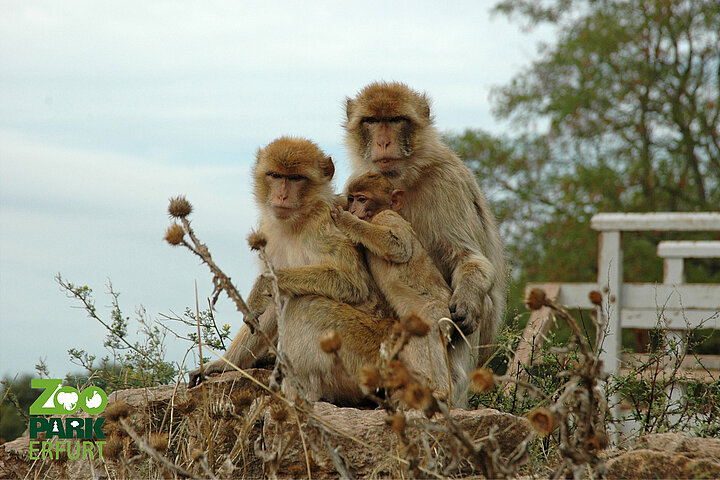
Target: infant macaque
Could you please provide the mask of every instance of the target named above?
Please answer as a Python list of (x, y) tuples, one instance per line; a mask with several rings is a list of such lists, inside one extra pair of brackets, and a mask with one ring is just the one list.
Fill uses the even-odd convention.
[[(397, 212), (401, 209), (404, 192), (393, 188), (389, 181), (380, 173), (367, 173), (354, 179), (348, 186), (348, 212), (338, 208), (330, 213), (337, 225), (352, 241), (364, 247), (368, 266), (374, 279), (385, 298), (401, 319), (416, 316), (423, 320), (430, 328), (427, 338), (413, 338), (404, 349), (401, 356), (415, 373), (430, 381), (433, 389), (447, 392), (448, 368), (445, 357), (443, 340), (440, 335), (439, 319), (450, 318), (449, 305), (451, 292), (442, 275), (416, 236), (410, 224)], [(443, 329), (445, 341), (449, 340), (449, 323)], [(459, 372), (463, 369), (458, 365), (452, 372)]]

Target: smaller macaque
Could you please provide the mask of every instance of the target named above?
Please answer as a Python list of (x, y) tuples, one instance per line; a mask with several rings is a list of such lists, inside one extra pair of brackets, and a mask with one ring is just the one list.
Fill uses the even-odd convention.
[[(402, 205), (403, 191), (394, 189), (388, 180), (381, 173), (367, 173), (351, 181), (347, 188), (348, 212), (338, 208), (331, 211), (334, 222), (352, 241), (364, 247), (369, 269), (382, 294), (401, 319), (417, 316), (429, 326), (429, 333), (426, 338), (412, 338), (400, 356), (415, 374), (428, 381), (434, 390), (448, 393), (448, 367), (444, 350), (449, 334), (449, 323), (444, 328), (441, 336), (439, 319), (450, 318), (449, 305), (451, 291), (440, 272), (417, 238), (410, 224), (397, 213)], [(463, 368), (459, 365), (451, 371), (461, 373)]]

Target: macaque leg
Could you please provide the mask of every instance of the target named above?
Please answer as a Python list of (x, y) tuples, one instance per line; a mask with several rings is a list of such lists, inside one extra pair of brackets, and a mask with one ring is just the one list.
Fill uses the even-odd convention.
[(430, 304), (415, 314), (427, 323), (430, 329), (427, 335), (423, 337), (412, 337), (401, 353), (400, 357), (416, 376), (425, 381), (427, 386), (441, 395), (447, 395), (451, 389), (451, 385), (455, 379), (448, 374), (454, 371), (445, 354), (445, 344), (448, 340), (444, 327), (441, 334), (440, 318), (449, 318), (449, 311), (445, 305), (437, 306)]
[[(267, 358), (270, 350), (265, 337), (259, 332), (251, 333), (249, 327), (243, 324), (225, 353), (223, 357), (238, 367), (244, 369)], [(259, 329), (263, 331), (272, 342), (277, 342), (277, 323), (274, 305), (270, 305), (258, 319)], [(222, 359), (216, 359), (203, 365), (203, 372), (205, 376), (216, 373), (221, 373), (227, 370), (232, 370), (232, 366)], [(189, 386), (192, 387), (199, 384), (202, 380), (200, 376), (200, 369), (197, 368), (189, 372)]]
[[(283, 391), (292, 395), (297, 385), (301, 386), (309, 400), (324, 400), (337, 404), (356, 404), (365, 397), (358, 384), (357, 375), (361, 366), (376, 363), (380, 344), (389, 330), (390, 320), (378, 320), (345, 304), (321, 296), (305, 296), (290, 299), (279, 321), (279, 346), (289, 362), (296, 376), (294, 380), (286, 377), (283, 380)], [(342, 360), (342, 364), (335, 361), (334, 356), (323, 351), (320, 346), (319, 337), (330, 330), (334, 330), (341, 336), (341, 345), (337, 353)]]

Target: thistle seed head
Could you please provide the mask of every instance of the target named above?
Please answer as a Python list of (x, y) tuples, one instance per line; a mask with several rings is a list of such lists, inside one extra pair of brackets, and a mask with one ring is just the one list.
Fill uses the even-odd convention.
[(184, 229), (178, 224), (174, 222), (166, 231), (165, 236), (165, 240), (171, 245), (175, 246), (179, 245), (183, 242), (184, 234)]
[(555, 428), (557, 426), (557, 422), (555, 416), (551, 411), (544, 407), (538, 407), (529, 413), (527, 417), (534, 429), (540, 434), (547, 437)]
[(537, 310), (545, 306), (546, 300), (546, 295), (544, 291), (540, 289), (533, 289), (530, 293), (525, 303), (529, 309), (533, 310)]
[(264, 248), (267, 244), (267, 238), (262, 232), (254, 231), (250, 233), (247, 239), (249, 245), (252, 250), (260, 250)]
[(415, 315), (411, 315), (403, 321), (403, 326), (408, 333), (413, 336), (420, 337), (424, 337), (429, 331), (429, 326), (422, 319)]
[(477, 393), (481, 393), (489, 391), (493, 389), (495, 385), (495, 380), (494, 373), (489, 369), (480, 367), (474, 370), (470, 375), (470, 387)]
[(171, 217), (179, 218), (183, 218), (189, 215), (192, 211), (192, 206), (188, 200), (183, 195), (171, 198), (169, 203), (168, 212)]
[(330, 354), (337, 352), (340, 349), (342, 342), (340, 335), (334, 330), (329, 330), (320, 336), (319, 340), (321, 348), (325, 353)]

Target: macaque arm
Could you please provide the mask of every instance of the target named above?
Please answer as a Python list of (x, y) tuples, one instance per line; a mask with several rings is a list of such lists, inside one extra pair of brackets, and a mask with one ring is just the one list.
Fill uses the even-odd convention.
[[(320, 295), (344, 303), (359, 303), (366, 300), (370, 294), (367, 275), (362, 273), (358, 268), (353, 268), (353, 263), (349, 263), (343, 268), (329, 264), (293, 267), (277, 270), (278, 288), (284, 294), (292, 296)], [(359, 263), (356, 259), (354, 262)]]
[(336, 224), (353, 242), (361, 244), (372, 253), (394, 263), (407, 263), (412, 256), (412, 234), (409, 227), (398, 214), (387, 210), (377, 214), (371, 223), (359, 219), (348, 212), (341, 212), (337, 217)]

